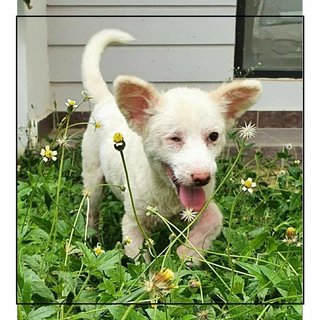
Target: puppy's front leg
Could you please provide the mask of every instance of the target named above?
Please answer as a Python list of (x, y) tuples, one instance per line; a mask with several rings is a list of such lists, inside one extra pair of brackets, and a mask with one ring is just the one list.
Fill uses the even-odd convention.
[[(131, 214), (131, 211), (130, 213), (126, 212), (122, 220), (122, 228), (123, 240), (129, 239), (132, 241), (126, 245), (125, 246), (125, 254), (129, 257), (135, 259), (139, 256), (140, 250), (143, 246), (143, 244), (144, 238), (139, 228), (135, 219)], [(145, 255), (145, 258), (148, 263), (149, 259), (150, 261), (149, 256)]]
[[(208, 207), (202, 214), (199, 218), (195, 225), (192, 229), (189, 235), (189, 240), (196, 249), (205, 250), (209, 249), (211, 243), (220, 233), (222, 225), (222, 215), (218, 207), (212, 202)], [(187, 246), (182, 245), (177, 248), (177, 253), (180, 258), (184, 259), (189, 257), (192, 258), (198, 258), (193, 260), (193, 264), (200, 264), (196, 259), (201, 258), (196, 251), (190, 248), (190, 243), (186, 243)]]

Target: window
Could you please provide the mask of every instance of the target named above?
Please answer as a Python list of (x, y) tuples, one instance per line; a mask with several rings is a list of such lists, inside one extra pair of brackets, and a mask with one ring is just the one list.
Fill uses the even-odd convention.
[(301, 78), (303, 69), (303, 29), (302, 0), (238, 0), (235, 60), (235, 77), (239, 76), (258, 77), (280, 77)]

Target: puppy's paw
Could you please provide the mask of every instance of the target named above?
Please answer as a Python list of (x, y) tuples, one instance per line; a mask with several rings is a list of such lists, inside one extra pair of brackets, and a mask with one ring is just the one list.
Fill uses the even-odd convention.
[(201, 263), (200, 258), (201, 260), (201, 256), (194, 250), (186, 247), (187, 246), (181, 245), (177, 248), (177, 253), (180, 259), (186, 261), (186, 265), (190, 267), (193, 266), (199, 266)]

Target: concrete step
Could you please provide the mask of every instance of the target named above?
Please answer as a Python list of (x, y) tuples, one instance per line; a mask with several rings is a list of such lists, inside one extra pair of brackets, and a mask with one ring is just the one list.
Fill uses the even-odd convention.
[(252, 138), (247, 141), (255, 143), (256, 146), (265, 147), (281, 147), (285, 146), (298, 147), (303, 147), (303, 130), (300, 128), (257, 128), (257, 135), (253, 138)]
[[(280, 151), (285, 147), (292, 151), (297, 159), (302, 160), (303, 156), (303, 129), (299, 128), (257, 128), (257, 133), (255, 137), (248, 140), (248, 142), (254, 143), (254, 145), (251, 152), (248, 153), (248, 157), (255, 152), (255, 150), (259, 149), (267, 156), (271, 156)], [(73, 129), (69, 129), (68, 134), (72, 136), (77, 138), (81, 137), (85, 130), (85, 128)], [(71, 149), (77, 144), (79, 140), (71, 139), (70, 144)], [(56, 136), (54, 131), (48, 136), (52, 139)], [(228, 141), (227, 145), (231, 147), (234, 145), (233, 141)], [(43, 144), (43, 141), (40, 142)]]
[[(251, 149), (247, 151), (247, 157), (252, 157), (257, 149), (262, 151), (265, 157), (272, 157), (278, 152), (285, 148), (293, 155), (295, 159), (302, 160), (303, 158), (303, 128), (257, 128), (257, 133), (255, 137), (248, 140), (248, 142), (254, 143), (254, 145)], [(233, 141), (228, 141), (228, 145), (232, 148), (234, 144)], [(234, 150), (231, 150), (231, 154), (236, 152), (235, 147)]]

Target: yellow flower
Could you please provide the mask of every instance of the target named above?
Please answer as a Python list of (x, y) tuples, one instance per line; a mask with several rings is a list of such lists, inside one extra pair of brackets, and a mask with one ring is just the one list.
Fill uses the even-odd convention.
[(195, 279), (191, 279), (189, 282), (189, 288), (200, 288), (201, 286), (201, 282), (199, 280)]
[(51, 150), (49, 145), (48, 145), (44, 147), (46, 148), (42, 148), (40, 154), (43, 157), (43, 161), (46, 162), (47, 162), (52, 159), (54, 161), (58, 160), (57, 159), (56, 154), (57, 156), (57, 151)]
[(95, 128), (97, 129), (101, 128), (102, 125), (100, 121), (96, 122), (95, 123)]
[(132, 243), (132, 239), (130, 239), (127, 235), (126, 237), (123, 241), (123, 245), (128, 245)]
[(172, 289), (177, 287), (173, 284), (174, 276), (174, 272), (168, 268), (164, 268), (159, 271), (159, 272), (155, 273), (149, 281), (145, 281), (144, 286), (145, 290), (150, 293), (151, 293), (152, 296), (164, 296), (169, 293)]
[(104, 251), (106, 250), (103, 250), (100, 243), (97, 243), (97, 245), (94, 249), (95, 254), (98, 256), (106, 252)]
[(70, 99), (66, 99), (68, 100), (65, 103), (65, 104), (67, 107), (68, 112), (70, 112), (74, 110), (74, 109), (78, 107), (78, 105), (77, 105), (75, 100)]
[(114, 134), (113, 139), (114, 143), (119, 143), (124, 141), (124, 138), (122, 134), (118, 132)]
[(286, 231), (286, 232), (285, 236), (289, 239), (293, 239), (295, 237), (296, 233), (296, 232), (295, 228), (291, 227), (288, 227)]
[(115, 149), (119, 151), (122, 151), (125, 147), (126, 144), (125, 143), (123, 135), (121, 133), (117, 132), (118, 133), (115, 133), (113, 137), (114, 145)]
[(251, 195), (253, 192), (253, 188), (257, 187), (256, 186), (256, 183), (251, 180), (253, 179), (249, 177), (249, 178), (245, 179), (247, 180), (241, 179), (241, 184), (243, 185), (242, 189), (244, 192), (248, 191)]
[(285, 233), (285, 239), (283, 239), (283, 242), (287, 243), (289, 245), (293, 243), (297, 245), (295, 246), (301, 246), (302, 244), (302, 243), (298, 241), (298, 236), (297, 236), (295, 228), (291, 227), (288, 227)]

